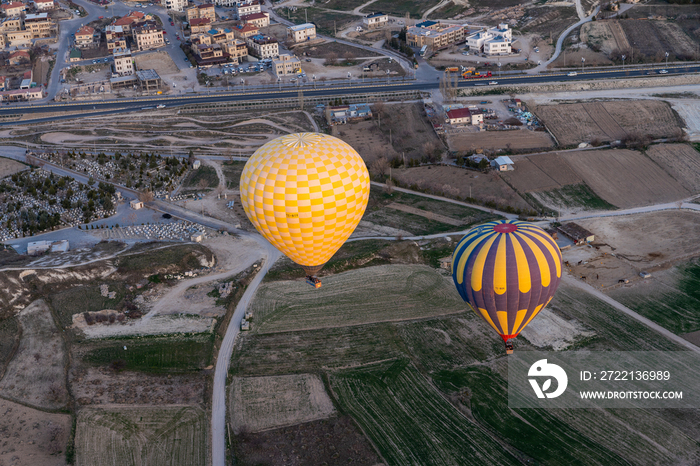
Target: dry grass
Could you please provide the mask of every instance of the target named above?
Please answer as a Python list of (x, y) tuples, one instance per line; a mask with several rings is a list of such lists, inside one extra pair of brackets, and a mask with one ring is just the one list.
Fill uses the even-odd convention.
[(0, 179), (7, 177), (13, 174), (23, 170), (27, 168), (26, 165), (11, 159), (0, 158)]
[(460, 197), (465, 198), (470, 196), (482, 202), (492, 201), (499, 205), (509, 205), (515, 208), (530, 209), (529, 205), (509, 186), (495, 173), (484, 174), (474, 171), (442, 166), (435, 166), (431, 167), (418, 167), (393, 171), (393, 176), (404, 185), (413, 186), (424, 189), (433, 186), (440, 188), (447, 185), (458, 190)]
[(525, 129), (519, 129), (505, 132), (501, 131), (469, 132), (448, 134), (447, 137), (450, 150), (457, 151), (468, 151), (472, 152), (476, 149), (480, 149), (494, 151), (502, 149), (524, 150), (545, 149), (555, 146), (549, 135), (545, 132), (532, 131)]
[(154, 52), (137, 55), (134, 57), (137, 66), (139, 70), (148, 69), (154, 69), (161, 77), (165, 75), (177, 73), (179, 70), (177, 66), (167, 52), (160, 51), (158, 52)]
[(47, 305), (42, 299), (31, 304), (19, 314), (19, 321), (22, 328), (22, 335), (17, 352), (9, 364), (5, 375), (0, 383), (0, 391), (4, 397), (42, 408), (53, 409), (64, 407), (68, 400), (68, 393), (65, 385), (63, 341)]
[(229, 398), (232, 428), (236, 434), (243, 432), (257, 432), (277, 427), (289, 426), (330, 417), (335, 411), (332, 401), (326, 393), (319, 375), (305, 374), (259, 377), (234, 377), (229, 388)]
[(79, 412), (75, 437), (76, 466), (102, 466), (152, 464), (165, 465), (185, 465), (206, 464), (208, 447), (208, 427), (207, 416), (200, 408), (194, 407), (116, 407), (109, 409), (86, 408)]
[(622, 208), (627, 208), (675, 201), (689, 196), (689, 191), (676, 181), (642, 153), (629, 150), (600, 150), (568, 153), (563, 156), (587, 185), (591, 187), (596, 194), (609, 203)]

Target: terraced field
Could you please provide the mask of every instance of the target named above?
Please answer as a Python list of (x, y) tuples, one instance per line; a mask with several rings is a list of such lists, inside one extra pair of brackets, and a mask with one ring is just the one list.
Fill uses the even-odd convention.
[(261, 333), (283, 332), (405, 320), (464, 312), (466, 307), (454, 289), (450, 279), (431, 267), (416, 265), (393, 265), (366, 268), (324, 277), (322, 288), (309, 292), (309, 286), (303, 281), (290, 281), (270, 282), (261, 286), (251, 306), (253, 312), (255, 331)]
[(206, 464), (208, 456), (208, 425), (206, 413), (198, 407), (116, 407), (108, 409), (85, 408), (78, 413), (77, 426), (75, 436), (76, 466), (138, 466), (148, 464), (169, 466)]
[(405, 359), (359, 369), (335, 373), (330, 376), (330, 385), (342, 408), (351, 414), (375, 445), (389, 465), (454, 465), (516, 464), (518, 460), (489, 435), (455, 408)]

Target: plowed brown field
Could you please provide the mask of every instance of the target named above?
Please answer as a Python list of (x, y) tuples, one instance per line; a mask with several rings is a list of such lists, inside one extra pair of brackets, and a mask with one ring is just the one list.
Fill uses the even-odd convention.
[(616, 101), (550, 105), (530, 106), (533, 110), (544, 122), (562, 146), (570, 146), (585, 142), (590, 142), (596, 140), (603, 142), (619, 139), (630, 133), (649, 135), (655, 138), (674, 136), (679, 130), (681, 125), (666, 102), (653, 100), (641, 101)]
[(700, 192), (700, 153), (688, 144), (661, 144), (652, 146), (645, 152), (650, 157), (680, 183), (684, 187), (693, 193)]
[(564, 155), (567, 161), (595, 193), (606, 201), (621, 208), (628, 208), (675, 201), (689, 196), (690, 192), (675, 180), (656, 164), (639, 152), (628, 150), (600, 150), (568, 153)]
[(555, 189), (562, 186), (581, 183), (581, 178), (575, 173), (566, 160), (557, 153), (552, 153), (519, 158), (515, 162), (515, 170), (501, 173), (501, 176), (505, 179), (517, 190), (521, 192), (543, 191)]

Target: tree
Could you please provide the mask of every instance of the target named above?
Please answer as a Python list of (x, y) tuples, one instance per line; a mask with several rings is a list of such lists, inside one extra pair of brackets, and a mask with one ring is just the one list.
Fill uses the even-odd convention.
[(373, 162), (370, 166), (370, 170), (375, 176), (379, 176), (381, 177), (385, 176), (389, 168), (389, 163), (385, 157), (381, 157)]
[(202, 180), (201, 178), (197, 184), (197, 186), (200, 190), (207, 189), (205, 188), (209, 187), (209, 183), (206, 179), (202, 178)]
[(336, 64), (338, 56), (335, 52), (330, 52), (326, 57), (324, 64), (326, 66), (332, 66)]
[(350, 63), (351, 62), (356, 58), (354, 53), (350, 51), (348, 51), (343, 54), (346, 63)]

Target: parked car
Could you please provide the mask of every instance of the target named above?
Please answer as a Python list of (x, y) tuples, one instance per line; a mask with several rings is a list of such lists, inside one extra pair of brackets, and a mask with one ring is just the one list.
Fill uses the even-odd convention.
[(311, 62), (312, 60), (308, 58), (306, 58), (305, 61), (307, 62)]

